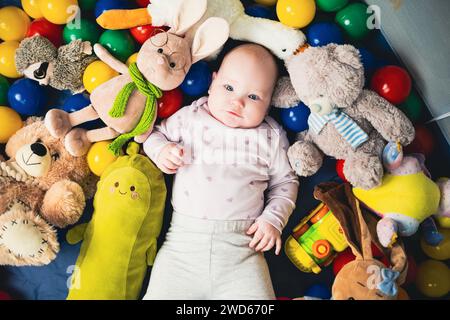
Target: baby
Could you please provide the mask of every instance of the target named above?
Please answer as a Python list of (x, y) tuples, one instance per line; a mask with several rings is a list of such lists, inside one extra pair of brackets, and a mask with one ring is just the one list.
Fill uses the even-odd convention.
[(294, 208), (298, 190), (298, 179), (289, 164), (286, 153), (289, 143), (280, 125), (267, 115), (277, 77), (277, 65), (272, 55), (260, 45), (246, 44), (237, 47), (225, 56), (218, 72), (214, 74), (208, 97), (204, 97), (183, 108), (157, 126), (144, 145), (144, 150), (160, 169), (167, 174), (176, 174), (173, 186), (172, 203), (174, 210), (170, 227), (166, 239), (155, 260), (145, 299), (274, 299), (274, 293), (267, 264), (262, 252), (275, 248), (277, 256), (281, 249), (281, 232)]

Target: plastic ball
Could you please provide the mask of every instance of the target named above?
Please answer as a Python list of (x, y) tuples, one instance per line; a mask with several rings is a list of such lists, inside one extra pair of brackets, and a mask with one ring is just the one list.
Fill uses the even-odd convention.
[(373, 76), (371, 82), (371, 88), (381, 96), (393, 104), (397, 105), (403, 103), (407, 99), (410, 94), (411, 90), (412, 82), (410, 77), (406, 70), (400, 67), (391, 65), (390, 66), (386, 66), (377, 70)]
[(255, 2), (262, 5), (270, 6), (274, 6), (276, 4), (278, 0), (256, 0), (253, 2)]
[(143, 8), (147, 7), (150, 2), (150, 0), (136, 0), (137, 5), (140, 7), (145, 7)]
[(331, 297), (331, 292), (329, 288), (326, 285), (322, 284), (315, 284), (311, 286), (305, 291), (304, 296), (306, 296), (318, 298), (326, 300), (329, 300)]
[(4, 41), (20, 41), (25, 38), (28, 29), (30, 24), (30, 19), (24, 11), (19, 8), (12, 6), (8, 6), (0, 9), (0, 39)]
[(130, 9), (131, 7), (130, 1), (124, 0), (98, 0), (95, 6), (95, 17), (97, 18), (105, 11), (107, 11), (113, 9)]
[(158, 107), (158, 118), (167, 118), (169, 117), (181, 108), (183, 101), (183, 95), (179, 87), (169, 91), (164, 91), (162, 97), (157, 101)]
[(437, 219), (439, 226), (441, 226), (443, 228), (449, 229), (450, 227), (450, 218), (448, 217), (443, 216), (439, 216), (435, 218)]
[(41, 86), (36, 82), (27, 78), (23, 78), (18, 80), (12, 84), (8, 93), (8, 99), (10, 107), (22, 115), (31, 116), (36, 116), (41, 115), (46, 104), (47, 100), (47, 95), (45, 91), (45, 88)]
[(39, 0), (39, 7), (41, 11), (43, 16), (49, 21), (55, 24), (66, 24), (70, 22), (75, 18), (77, 13), (79, 9), (77, 0)]
[(344, 166), (345, 160), (341, 159), (338, 159), (336, 162), (336, 171), (340, 179), (345, 182), (348, 182), (344, 174)]
[(429, 257), (436, 260), (440, 260), (442, 261), (450, 259), (450, 230), (446, 229), (438, 228), (439, 233), (443, 234), (444, 239), (436, 246), (432, 246), (426, 243), (422, 237), (421, 242), (421, 247), (425, 254)]
[(212, 73), (206, 61), (200, 61), (192, 65), (183, 82), (180, 87), (183, 92), (188, 95), (193, 96), (197, 96), (206, 94), (210, 85), (212, 81)]
[(15, 41), (6, 41), (0, 44), (0, 74), (5, 76), (9, 78), (17, 78), (21, 77), (16, 68), (15, 63), (15, 51), (19, 46), (19, 42)]
[(418, 122), (421, 118), (422, 115), (423, 105), (422, 101), (418, 94), (413, 90), (411, 90), (410, 94), (403, 103), (399, 105), (400, 110), (402, 110), (413, 123), (414, 123)]
[(78, 0), (79, 5), (82, 10), (90, 11), (95, 9), (96, 4), (97, 0)]
[(416, 286), (422, 294), (428, 297), (434, 298), (438, 298), (444, 296), (449, 293), (450, 287), (450, 271), (446, 265), (442, 262), (434, 260), (428, 260), (419, 265), (417, 273)]
[(353, 3), (344, 8), (337, 12), (335, 20), (344, 30), (349, 37), (353, 40), (360, 40), (367, 36), (370, 31), (367, 26), (367, 22), (369, 18), (367, 11), (368, 5), (361, 3)]
[(317, 7), (321, 10), (327, 12), (334, 12), (339, 10), (343, 8), (347, 5), (348, 1), (349, 0), (316, 0)]
[(377, 67), (377, 60), (375, 57), (368, 49), (364, 48), (358, 48), (361, 58), (361, 60), (363, 64), (366, 79), (369, 79)]
[(39, 7), (39, 0), (21, 0), (21, 2), (23, 9), (28, 15), (29, 16), (35, 19), (41, 18), (44, 16), (43, 15)]
[(126, 64), (128, 66), (129, 66), (133, 63), (137, 62), (138, 53), (137, 52), (133, 54), (127, 59)]
[(99, 43), (101, 44), (115, 57), (123, 62), (125, 62), (135, 51), (135, 44), (131, 36), (128, 31), (122, 30), (107, 30), (100, 36)]
[(334, 259), (332, 267), (334, 275), (336, 276), (343, 267), (348, 263), (352, 261), (356, 258), (353, 254), (350, 248), (347, 248), (347, 249), (337, 255), (338, 256)]
[(280, 114), (282, 123), (284, 127), (296, 133), (301, 132), (308, 129), (308, 125), (307, 121), (310, 114), (310, 109), (301, 102), (297, 106), (290, 108), (282, 108)]
[(6, 301), (7, 300), (12, 300), (12, 297), (8, 294), (6, 292), (0, 291), (0, 300)]
[(435, 148), (435, 140), (432, 133), (429, 129), (422, 125), (415, 125), (415, 137), (412, 143), (405, 147), (405, 153), (421, 153), (427, 157), (431, 155)]
[(8, 98), (7, 100), (8, 91), (10, 86), (8, 80), (4, 77), (0, 75), (0, 105), (4, 105), (7, 104)]
[(157, 27), (155, 27), (151, 25), (143, 25), (145, 26), (140, 26), (134, 27), (130, 29), (130, 32), (134, 39), (140, 44), (142, 44), (151, 37), (156, 34), (160, 32), (157, 31), (163, 28)]
[(90, 101), (89, 95), (85, 93), (80, 93), (71, 96), (66, 99), (61, 109), (65, 111), (70, 113), (73, 112), (83, 109), (83, 108), (88, 106), (91, 102)]
[(55, 24), (50, 22), (44, 18), (34, 20), (31, 24), (25, 37), (31, 37), (35, 35), (39, 35), (44, 37), (51, 41), (55, 47), (59, 47), (62, 42), (62, 26)]
[(100, 177), (105, 170), (105, 169), (118, 158), (112, 154), (108, 149), (108, 145), (113, 141), (101, 141), (93, 144), (90, 148), (87, 154), (87, 162), (91, 172)]
[(111, 68), (105, 63), (101, 61), (97, 60), (88, 65), (83, 75), (83, 83), (86, 90), (90, 93), (97, 87), (107, 81), (119, 75), (119, 73)]
[(0, 118), (2, 122), (0, 129), (0, 143), (7, 143), (10, 137), (21, 128), (22, 128), (23, 124), (22, 120), (19, 114), (14, 110), (8, 107), (4, 106), (0, 106)]
[(79, 25), (73, 24), (69, 24), (64, 27), (63, 35), (64, 41), (67, 44), (74, 40), (79, 39), (85, 41), (89, 41), (92, 45), (98, 42), (101, 34), (101, 30), (97, 24), (89, 20), (83, 19), (79, 19)]
[(251, 5), (245, 8), (245, 13), (250, 16), (255, 17), (268, 19), (272, 19), (273, 15), (272, 11), (268, 8), (262, 5)]
[(308, 25), (314, 18), (316, 11), (316, 6), (314, 0), (278, 0), (276, 7), (276, 12), (280, 22), (288, 26), (295, 28), (302, 28)]
[(324, 46), (331, 43), (342, 44), (344, 43), (343, 35), (341, 30), (335, 23), (327, 22), (320, 22), (312, 24), (308, 27), (308, 29), (306, 34), (309, 44), (314, 47), (319, 46)]

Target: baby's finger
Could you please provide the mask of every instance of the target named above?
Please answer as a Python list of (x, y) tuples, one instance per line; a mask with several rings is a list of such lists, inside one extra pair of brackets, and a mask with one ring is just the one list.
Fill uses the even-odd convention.
[(183, 147), (179, 146), (180, 145), (175, 145), (170, 151), (170, 153), (177, 157), (181, 159), (183, 157), (184, 151)]
[(266, 247), (270, 240), (270, 237), (268, 236), (264, 236), (263, 238), (258, 245), (257, 247), (256, 245), (255, 251), (260, 251), (264, 248)]
[(272, 249), (275, 243), (275, 239), (273, 238), (271, 238), (267, 245), (262, 249), (263, 252), (268, 251)]
[(255, 245), (262, 239), (263, 235), (261, 232), (257, 231), (253, 237), (253, 238), (249, 245), (250, 248), (254, 248)]
[(174, 174), (178, 171), (176, 170), (170, 169), (165, 166), (166, 165), (161, 164), (159, 167), (161, 170), (162, 171), (167, 174)]
[(174, 163), (169, 159), (165, 159), (163, 162), (163, 165), (167, 167), (168, 169), (175, 170), (179, 168), (179, 166)]
[(171, 161), (171, 162), (179, 167), (184, 165), (184, 164), (181, 158), (171, 153), (169, 154), (167, 159)]
[(282, 241), (280, 237), (279, 236), (276, 240), (276, 249), (275, 254), (278, 255), (279, 255), (280, 252), (282, 247)]
[(258, 228), (258, 224), (257, 223), (253, 223), (247, 231), (247, 233), (246, 231), (247, 235), (251, 235), (251, 234), (255, 233)]

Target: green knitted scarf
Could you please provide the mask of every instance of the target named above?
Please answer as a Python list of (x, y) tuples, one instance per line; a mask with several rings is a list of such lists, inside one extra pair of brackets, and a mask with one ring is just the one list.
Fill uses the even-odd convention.
[(147, 97), (144, 111), (138, 124), (131, 132), (119, 135), (107, 148), (117, 156), (120, 154), (123, 145), (130, 139), (146, 132), (155, 120), (157, 107), (156, 106), (156, 100), (162, 96), (162, 91), (147, 80), (145, 78), (139, 70), (135, 62), (129, 66), (129, 72), (133, 81), (124, 86), (119, 93), (116, 98), (113, 106), (109, 112), (109, 115), (114, 118), (118, 118), (123, 116), (126, 110), (127, 104), (131, 94), (136, 88)]

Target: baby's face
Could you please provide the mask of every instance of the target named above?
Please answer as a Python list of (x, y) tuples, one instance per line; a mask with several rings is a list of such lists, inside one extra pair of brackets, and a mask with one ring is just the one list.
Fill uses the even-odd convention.
[(253, 128), (258, 126), (262, 123), (270, 105), (272, 95), (277, 74), (276, 70), (276, 66), (273, 60), (269, 61), (264, 61), (263, 57), (245, 51), (248, 49), (237, 49), (236, 51), (229, 54), (224, 60), (218, 72), (213, 74), (213, 81), (210, 88), (208, 103), (209, 110), (213, 117), (228, 127), (237, 128)]

